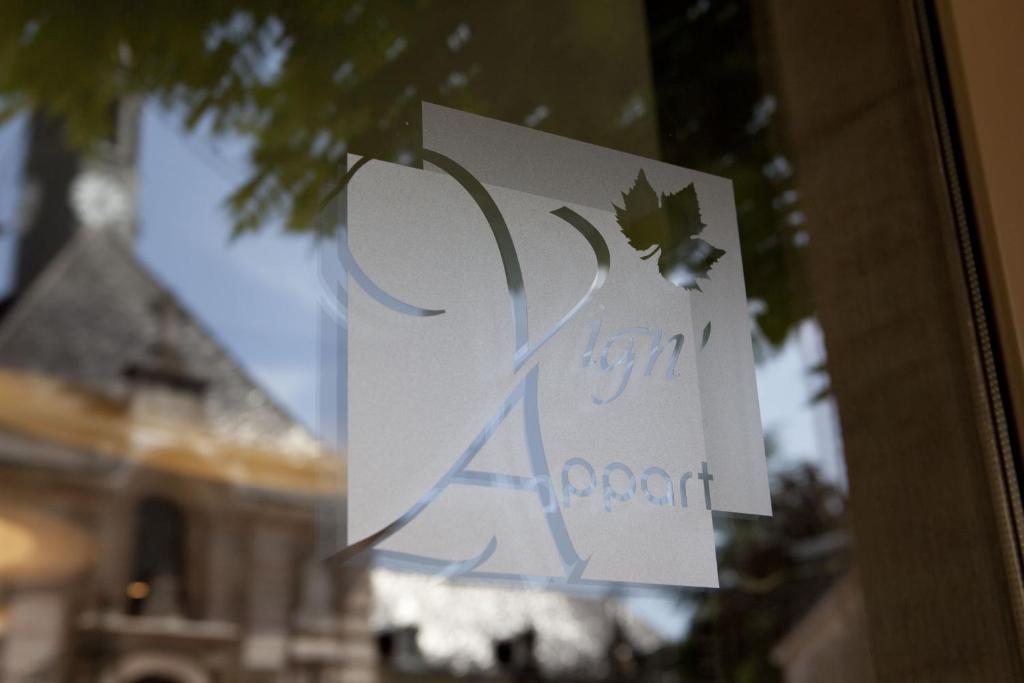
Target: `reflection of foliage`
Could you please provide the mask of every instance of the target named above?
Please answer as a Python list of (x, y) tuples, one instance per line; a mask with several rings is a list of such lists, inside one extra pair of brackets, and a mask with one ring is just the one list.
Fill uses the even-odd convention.
[(84, 147), (107, 133), (114, 104), (126, 94), (151, 95), (182, 111), (189, 126), (209, 123), (214, 131), (241, 134), (253, 139), (251, 176), (229, 197), (237, 233), (248, 231), (282, 213), (287, 227), (300, 231), (312, 225), (319, 191), (335, 179), (346, 151), (411, 162), (419, 145), (419, 102), (426, 100), (647, 156), (662, 156), (668, 161), (732, 178), (736, 191), (748, 293), (760, 305), (757, 321), (765, 339), (777, 345), (809, 311), (790, 283), (789, 257), (797, 233), (786, 165), (771, 135), (771, 99), (764, 93), (748, 3), (732, 0), (649, 3), (645, 24), (641, 5), (598, 0), (483, 3), (466, 0), (343, 0), (315, 3), (268, 0), (165, 4), (105, 0), (98, 2), (3, 3), (0, 12), (0, 117), (35, 106), (64, 117), (74, 142)]
[(802, 465), (780, 476), (773, 487), (774, 516), (770, 518), (730, 519), (726, 543), (718, 551), (722, 588), (703, 596), (682, 653), (682, 669), (691, 677), (684, 680), (725, 680), (743, 682), (779, 681), (779, 673), (770, 663), (770, 651), (845, 567), (846, 538), (842, 532), (844, 497), (841, 491), (821, 478), (813, 465)]
[(274, 212), (286, 210), (289, 227), (301, 230), (311, 225), (318, 192), (336, 173), (346, 151), (404, 161), (419, 147), (419, 101), (427, 100), (519, 123), (528, 121), (565, 134), (649, 154), (655, 152), (649, 119), (624, 123), (620, 115), (632, 102), (645, 112), (647, 85), (643, 78), (642, 15), (639, 7), (603, 2), (547, 3), (490, 3), (423, 0), (300, 2), (281, 0), (161, 4), (107, 1), (92, 3), (6, 3), (0, 11), (0, 91), (8, 96), (6, 107), (42, 106), (66, 118), (75, 140), (85, 145), (105, 133), (114, 102), (127, 92), (151, 94), (183, 110), (191, 127), (206, 119), (214, 129), (252, 136), (253, 173), (230, 199), (238, 231), (253, 229)]
[(746, 287), (761, 335), (773, 346), (780, 345), (797, 323), (812, 314), (800, 267), (800, 255), (805, 239), (794, 178), (775, 125), (777, 100), (771, 93), (768, 53), (757, 44), (765, 32), (758, 12), (764, 5), (737, 0), (688, 0), (677, 3), (650, 2), (646, 5), (651, 35), (652, 69), (660, 131), (661, 157), (666, 161), (732, 179), (736, 198)]
[(640, 252), (651, 251), (640, 258), (646, 259), (660, 252), (658, 263), (661, 274), (673, 284), (687, 289), (701, 291), (697, 279), (709, 279), (709, 270), (725, 252), (698, 237), (704, 228), (695, 187), (691, 184), (674, 193), (661, 195), (660, 200), (641, 169), (631, 189), (623, 194), (623, 207), (614, 206), (617, 220), (631, 247)]

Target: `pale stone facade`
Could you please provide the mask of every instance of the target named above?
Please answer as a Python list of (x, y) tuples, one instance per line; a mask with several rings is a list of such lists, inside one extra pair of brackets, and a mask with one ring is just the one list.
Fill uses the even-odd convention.
[(138, 106), (125, 106), (110, 147), (96, 159), (82, 160), (63, 143), (59, 124), (33, 117), (23, 182), (38, 199), (23, 210), (15, 289), (0, 310), (0, 680), (8, 683), (71, 681), (198, 683), (260, 681), (369, 683), (376, 680), (376, 646), (368, 624), (368, 583), (359, 571), (317, 565), (315, 520), (318, 501), (342, 492), (325, 488), (322, 468), (333, 456), (319, 452), (312, 436), (269, 397), (133, 255), (133, 225), (91, 225), (74, 205), (75, 180), (103, 165), (133, 195)]

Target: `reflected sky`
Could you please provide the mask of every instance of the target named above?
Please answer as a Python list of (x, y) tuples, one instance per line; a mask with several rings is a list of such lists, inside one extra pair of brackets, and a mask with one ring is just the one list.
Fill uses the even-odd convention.
[(19, 116), (0, 127), (0, 294), (5, 295), (11, 285), (11, 281), (15, 242), (15, 219), (18, 199), (19, 179), (25, 144), (26, 117)]

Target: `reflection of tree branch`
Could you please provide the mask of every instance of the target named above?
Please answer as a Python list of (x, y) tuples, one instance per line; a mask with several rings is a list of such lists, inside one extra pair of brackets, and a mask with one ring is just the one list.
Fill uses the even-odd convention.
[(759, 577), (738, 573), (736, 575), (736, 587), (743, 592), (755, 594), (764, 594), (774, 591), (789, 579), (790, 572), (787, 570), (780, 570), (763, 577)]
[[(588, 2), (537, 5), (535, 12), (525, 12), (518, 3), (485, 4), (473, 2), (365, 3), (355, 0), (318, 4), (270, 0), (261, 3), (189, 5), (170, 9), (150, 6), (129, 16), (104, 2), (88, 11), (51, 13), (44, 8), (0, 6), (0, 39), (18, 48), (0, 56), (0, 114), (38, 105), (66, 118), (73, 142), (86, 147), (109, 132), (110, 110), (127, 93), (148, 93), (182, 112), (187, 127), (245, 135), (253, 139), (252, 173), (230, 196), (236, 231), (252, 230), (281, 211), (291, 229), (309, 228), (320, 190), (349, 150), (398, 161), (419, 147), (419, 109), (422, 99), (521, 123), (527, 121), (569, 135), (648, 155), (655, 151), (646, 79), (642, 13), (636, 5)], [(626, 123), (618, 116), (630, 102), (639, 113)]]
[(690, 676), (705, 676), (712, 667), (720, 680), (779, 680), (768, 655), (780, 637), (834, 579), (848, 568), (849, 535), (844, 531), (844, 493), (822, 477), (812, 465), (799, 465), (779, 475), (773, 483), (773, 517), (757, 519), (728, 518), (726, 542), (719, 550), (721, 588), (716, 592), (702, 594), (694, 602), (697, 609), (688, 638), (680, 652), (683, 671)]
[(735, 582), (732, 587), (744, 593), (755, 595), (763, 595), (771, 593), (777, 590), (787, 583), (819, 578), (830, 579), (838, 574), (846, 564), (831, 558), (822, 563), (808, 566), (800, 565), (796, 567), (780, 569), (763, 576), (757, 576), (736, 571), (733, 576)]
[(641, 5), (611, 2), (537, 3), (525, 12), (522, 3), (482, 3), (467, 1), (293, 3), (288, 0), (243, 4), (146, 5), (144, 11), (125, 13), (117, 3), (79, 3), (54, 13), (38, 3), (0, 3), (0, 42), (13, 48), (0, 53), (0, 120), (33, 106), (65, 118), (71, 141), (84, 149), (110, 133), (111, 112), (125, 95), (148, 95), (181, 113), (187, 126), (251, 139), (250, 174), (227, 199), (236, 235), (255, 229), (279, 216), (290, 230), (312, 230), (323, 187), (334, 179), (348, 152), (410, 163), (420, 144), (420, 101), (429, 101), (633, 153), (728, 177), (735, 189), (748, 297), (759, 304), (754, 314), (762, 338), (777, 348), (811, 311), (799, 265), (804, 236), (792, 171), (774, 129), (775, 98), (764, 88), (751, 6), (737, 0), (709, 3), (699, 0)]

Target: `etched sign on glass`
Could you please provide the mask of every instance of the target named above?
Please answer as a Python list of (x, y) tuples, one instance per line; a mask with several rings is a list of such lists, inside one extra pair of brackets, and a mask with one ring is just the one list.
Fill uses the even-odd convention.
[(345, 353), (340, 421), (347, 435), (347, 538), (341, 559), (369, 550), (390, 565), (449, 575), (513, 578), (536, 585), (651, 584), (718, 586), (712, 511), (771, 514), (735, 209), (729, 180), (424, 103), (420, 169), (350, 154), (345, 175), (324, 206), (325, 229), (334, 232), (338, 282), (331, 289)]

